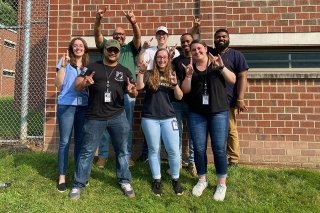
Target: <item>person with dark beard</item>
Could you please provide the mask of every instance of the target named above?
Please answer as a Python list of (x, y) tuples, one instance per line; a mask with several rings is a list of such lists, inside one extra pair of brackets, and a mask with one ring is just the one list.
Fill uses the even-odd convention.
[(248, 71), (249, 67), (246, 61), (244, 56), (241, 52), (236, 50), (229, 47), (230, 40), (229, 33), (226, 29), (218, 29), (214, 35), (214, 39), (215, 49), (207, 49), (211, 54), (215, 56), (220, 55), (223, 61), (225, 66), (231, 71), (235, 73), (236, 77), (236, 83), (231, 85), (227, 84), (226, 90), (227, 88), (228, 100), (230, 105), (229, 122), (229, 129), (227, 142), (227, 146), (228, 166), (237, 166), (239, 158), (240, 150), (238, 134), (237, 127), (236, 114), (243, 112), (248, 110), (245, 104), (244, 98), (246, 90), (247, 84), (247, 79)]

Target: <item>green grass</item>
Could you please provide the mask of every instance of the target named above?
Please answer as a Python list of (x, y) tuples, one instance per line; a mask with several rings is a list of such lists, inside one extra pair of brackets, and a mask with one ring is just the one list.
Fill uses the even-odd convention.
[[(21, 114), (19, 110), (15, 109), (14, 102), (14, 98), (12, 97), (1, 97), (0, 100), (0, 139), (15, 139), (19, 138), (20, 132), (20, 118)], [(43, 134), (43, 114), (39, 112), (29, 112), (28, 115), (27, 119), (28, 123), (28, 135), (37, 136), (42, 136)]]
[(181, 197), (176, 196), (171, 188), (170, 179), (165, 173), (168, 164), (162, 164), (164, 192), (162, 197), (155, 197), (150, 190), (150, 181), (151, 177), (148, 164), (137, 163), (132, 167), (133, 183), (137, 198), (131, 199), (124, 197), (116, 182), (115, 175), (115, 161), (108, 161), (105, 169), (101, 170), (93, 166), (93, 168), (89, 186), (82, 192), (80, 200), (72, 200), (68, 198), (72, 173), (72, 161), (68, 173), (68, 192), (60, 193), (55, 189), (57, 174), (57, 159), (55, 154), (26, 152), (15, 153), (2, 151), (0, 155), (0, 181), (11, 181), (12, 187), (5, 189), (0, 189), (0, 212), (173, 212), (282, 212), (320, 212), (320, 172), (316, 170), (281, 168), (271, 168), (248, 166), (242, 166), (230, 169), (229, 173), (227, 195), (224, 202), (215, 202), (212, 198), (215, 182), (214, 172), (212, 166), (209, 167), (209, 186), (201, 197), (195, 197), (191, 195), (192, 186), (197, 182), (183, 169), (181, 176), (181, 181), (186, 190)]

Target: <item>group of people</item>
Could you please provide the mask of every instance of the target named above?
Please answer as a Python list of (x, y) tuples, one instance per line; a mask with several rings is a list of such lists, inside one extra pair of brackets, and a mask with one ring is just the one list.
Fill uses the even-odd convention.
[(69, 196), (73, 199), (79, 199), (81, 192), (88, 184), (95, 152), (99, 150), (98, 166), (103, 167), (108, 156), (108, 144), (112, 143), (115, 153), (117, 181), (125, 196), (131, 198), (136, 196), (131, 183), (132, 177), (129, 167), (131, 163), (133, 110), (138, 91), (145, 90), (141, 116), (141, 125), (147, 146), (148, 160), (152, 176), (152, 192), (158, 196), (162, 195), (160, 154), (162, 141), (168, 156), (169, 170), (172, 180), (172, 188), (176, 195), (183, 195), (184, 189), (179, 179), (182, 160), (182, 146), (183, 118), (187, 118), (189, 138), (189, 163), (191, 170), (199, 179), (192, 191), (193, 195), (200, 196), (208, 185), (207, 170), (207, 145), (209, 133), (213, 153), (217, 179), (217, 186), (212, 199), (223, 202), (226, 192), (226, 184), (228, 161), (230, 166), (238, 165), (239, 149), (236, 121), (236, 111), (241, 112), (247, 109), (244, 102), (244, 96), (246, 88), (248, 66), (242, 54), (229, 47), (229, 33), (224, 28), (216, 31), (214, 37), (215, 48), (207, 46), (205, 42), (193, 38), (195, 32), (200, 25), (200, 21), (195, 18), (195, 24), (191, 31), (182, 35), (180, 39), (182, 49), (181, 54), (175, 47), (171, 48), (167, 45), (169, 36), (168, 29), (163, 26), (157, 27), (155, 37), (158, 45), (153, 47), (150, 44), (152, 40), (141, 42), (141, 33), (135, 17), (132, 11), (123, 13), (133, 28), (133, 40), (125, 44), (125, 30), (118, 26), (113, 33), (113, 39), (106, 40), (101, 33), (101, 20), (107, 9), (97, 10), (94, 32), (96, 45), (103, 55), (102, 60), (89, 64), (88, 47), (85, 41), (81, 37), (72, 38), (67, 53), (62, 56), (57, 65), (56, 85), (59, 91), (57, 113), (60, 136), (58, 157), (59, 173), (57, 188), (60, 192), (66, 191), (66, 174), (68, 162), (68, 154), (72, 133), (74, 133), (74, 160), (75, 164), (74, 179)]

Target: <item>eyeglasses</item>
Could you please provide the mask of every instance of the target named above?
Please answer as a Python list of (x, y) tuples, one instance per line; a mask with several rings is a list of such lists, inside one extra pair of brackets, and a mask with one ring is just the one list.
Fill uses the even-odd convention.
[(157, 56), (156, 58), (160, 60), (164, 59), (168, 59), (168, 57), (166, 56)]
[(79, 48), (84, 48), (84, 46), (82, 45), (72, 45), (73, 50), (74, 49)]
[(117, 36), (124, 36), (126, 34), (124, 33), (115, 33), (112, 35)]
[(109, 53), (114, 52), (116, 54), (117, 54), (121, 51), (117, 48), (115, 47), (111, 47), (106, 49)]

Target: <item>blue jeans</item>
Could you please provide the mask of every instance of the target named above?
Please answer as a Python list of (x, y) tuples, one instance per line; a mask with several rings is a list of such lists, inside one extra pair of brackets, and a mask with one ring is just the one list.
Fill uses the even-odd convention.
[(79, 156), (78, 162), (75, 170), (73, 187), (77, 187), (81, 188), (85, 187), (86, 182), (90, 176), (92, 163), (94, 154), (100, 143), (102, 135), (106, 130), (110, 135), (111, 140), (115, 151), (116, 159), (116, 173), (117, 179), (119, 184), (131, 182), (131, 173), (129, 169), (128, 156), (127, 145), (127, 141), (129, 130), (129, 126), (126, 118), (125, 111), (119, 115), (109, 120), (90, 120), (86, 119), (83, 129), (84, 133), (82, 145)]
[(74, 132), (74, 163), (76, 163), (81, 145), (82, 135), (83, 137), (82, 130), (85, 118), (85, 114), (88, 106), (82, 106), (62, 105), (58, 105), (57, 110), (57, 115), (59, 127), (60, 138), (58, 156), (58, 161), (59, 175), (65, 175), (67, 169), (69, 154), (69, 147), (71, 142), (72, 132)]
[(211, 139), (211, 145), (214, 156), (214, 162), (216, 170), (216, 174), (218, 178), (222, 178), (227, 176), (227, 166), (226, 143), (228, 133), (229, 117), (229, 111), (224, 111), (208, 115), (203, 115), (191, 112), (189, 112), (189, 128), (192, 139), (194, 143), (195, 161), (196, 168), (199, 176), (206, 175), (207, 171), (207, 153), (206, 155), (207, 147), (207, 143), (208, 131)]
[(172, 123), (176, 118), (163, 119), (161, 120), (146, 118), (142, 117), (141, 124), (148, 146), (148, 160), (152, 173), (153, 179), (161, 179), (160, 163), (161, 141), (161, 136), (166, 150), (167, 151), (169, 164), (173, 179), (178, 179), (180, 171), (180, 163), (179, 140), (179, 129), (174, 130)]
[[(172, 102), (172, 104), (174, 108), (176, 117), (178, 122), (179, 132), (179, 146), (181, 161), (182, 159), (182, 144), (183, 124), (183, 120), (188, 118), (189, 110), (187, 103), (183, 102)], [(189, 152), (188, 163), (194, 163), (194, 157), (193, 142), (190, 136), (189, 130), (188, 132), (189, 144)]]
[[(131, 158), (132, 152), (133, 130), (132, 132), (133, 118), (135, 102), (135, 98), (131, 98), (128, 94), (125, 94), (124, 97), (124, 105), (127, 119), (129, 123), (129, 129), (128, 142), (128, 146), (129, 158)], [(99, 151), (98, 156), (102, 158), (107, 158), (109, 154), (109, 149), (110, 137), (108, 133), (106, 131), (103, 136), (99, 147)]]

